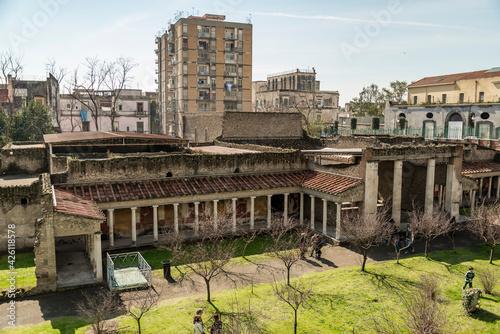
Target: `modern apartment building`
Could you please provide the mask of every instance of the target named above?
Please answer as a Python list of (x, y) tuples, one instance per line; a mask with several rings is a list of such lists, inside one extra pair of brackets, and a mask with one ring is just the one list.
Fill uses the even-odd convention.
[(175, 24), (170, 25), (166, 33), (156, 38), (157, 49), (159, 106), (162, 117), (163, 133), (196, 141), (208, 141), (220, 135), (222, 127), (222, 115), (224, 111), (251, 111), (252, 65), (252, 24), (225, 22), (225, 16), (205, 14), (203, 17), (191, 16), (179, 19)]
[(339, 109), (339, 95), (338, 91), (320, 91), (320, 81), (316, 81), (316, 72), (313, 67), (312, 70), (306, 69), (296, 69), (280, 73), (267, 75), (267, 81), (257, 81), (253, 82), (252, 102), (253, 107), (253, 111), (307, 111), (308, 116), (318, 121), (329, 122), (336, 120)]

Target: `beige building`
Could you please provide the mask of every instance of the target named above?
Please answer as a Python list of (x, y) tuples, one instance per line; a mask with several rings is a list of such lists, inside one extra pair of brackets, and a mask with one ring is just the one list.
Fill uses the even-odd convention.
[(209, 141), (220, 135), (222, 129), (221, 118), (224, 111), (251, 111), (252, 47), (252, 24), (225, 22), (225, 16), (206, 14), (202, 17), (191, 16), (180, 19), (169, 27), (167, 32), (156, 38), (158, 62), (159, 103), (164, 133), (196, 141)]
[(305, 112), (313, 119), (325, 122), (330, 122), (336, 120), (339, 109), (339, 95), (338, 91), (320, 91), (320, 81), (316, 81), (316, 72), (314, 68), (312, 70), (296, 69), (280, 73), (268, 75), (266, 81), (256, 81), (252, 83), (252, 111), (288, 111), (299, 110)]
[(425, 103), (445, 104), (474, 103), (485, 103), (500, 102), (500, 67), (498, 67), (487, 70), (429, 77), (424, 78), (415, 82), (408, 86), (408, 104), (415, 105)]

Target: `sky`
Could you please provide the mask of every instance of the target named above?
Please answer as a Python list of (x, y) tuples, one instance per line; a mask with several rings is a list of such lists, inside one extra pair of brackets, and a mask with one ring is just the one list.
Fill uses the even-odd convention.
[(121, 56), (132, 58), (139, 65), (133, 70), (131, 87), (149, 91), (155, 91), (155, 36), (175, 20), (176, 13), (182, 11), (184, 15), (223, 14), (230, 22), (246, 22), (250, 19), (253, 26), (253, 69), (252, 80), (266, 80), (266, 75), (298, 68), (305, 69), (314, 67), (322, 90), (339, 91), (341, 106), (358, 96), (363, 87), (374, 83), (380, 87), (387, 87), (391, 81), (404, 80), (410, 83), (427, 76), (482, 70), (500, 66), (500, 0), (313, 0), (306, 1), (220, 0), (189, 1), (155, 0), (132, 1), (128, 0), (28, 0), (18, 1), (0, 0), (0, 52), (12, 51), (23, 57), (25, 79), (45, 77), (45, 65), (49, 59), (54, 59), (58, 65), (73, 70), (80, 67), (87, 57), (97, 57), (104, 60), (113, 60)]

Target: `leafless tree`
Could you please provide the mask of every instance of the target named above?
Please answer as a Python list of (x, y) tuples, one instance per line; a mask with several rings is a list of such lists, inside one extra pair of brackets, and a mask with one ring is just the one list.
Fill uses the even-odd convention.
[(198, 239), (192, 240), (189, 244), (184, 242), (182, 235), (173, 231), (166, 236), (166, 242), (159, 247), (172, 251), (172, 261), (178, 270), (181, 271), (180, 264), (184, 268), (178, 283), (186, 282), (195, 285), (194, 277), (202, 278), (206, 287), (207, 297), (207, 301), (211, 303), (211, 284), (213, 280), (222, 278), (231, 280), (234, 284), (237, 279), (246, 279), (245, 275), (237, 273), (231, 270), (230, 263), (241, 243), (240, 239), (231, 237), (233, 230), (231, 215), (229, 214), (219, 215), (216, 224), (213, 217), (201, 215), (199, 223)]
[[(80, 117), (74, 118), (73, 114), (78, 101), (76, 98), (77, 94), (73, 94), (78, 84), (78, 68), (73, 70), (71, 75), (66, 82), (65, 87), (66, 92), (69, 97), (69, 119), (71, 130), (69, 131), (73, 132), (78, 129), (82, 132), (82, 121)], [(61, 114), (62, 117), (62, 111)]]
[(489, 263), (492, 264), (495, 247), (500, 244), (500, 202), (498, 202), (488, 205), (483, 202), (475, 211), (468, 225), (468, 229), (473, 234), (490, 248), (490, 254)]
[(372, 247), (380, 244), (383, 239), (389, 240), (391, 231), (386, 223), (388, 210), (387, 205), (378, 209), (377, 213), (371, 214), (366, 214), (361, 211), (355, 211), (353, 210), (344, 216), (341, 222), (341, 229), (348, 242), (358, 249), (361, 253), (363, 258), (361, 270), (364, 271), (367, 258), (368, 250)]
[(83, 298), (75, 303), (78, 313), (83, 317), (87, 318), (87, 320), (91, 325), (93, 332), (98, 334), (111, 332), (107, 322), (106, 321), (109, 317), (121, 311), (118, 300), (116, 295), (106, 290), (101, 290), (94, 293), (83, 292)]
[[(45, 66), (47, 74), (51, 74), (55, 78), (58, 83), (57, 87), (57, 91), (55, 93), (58, 100), (60, 95), (60, 88), (62, 85), (64, 79), (68, 73), (67, 68), (58, 66), (55, 59), (51, 58), (47, 62)], [(56, 121), (58, 128), (61, 129), (61, 117), (62, 109), (58, 101), (55, 106), (51, 105), (52, 110), (49, 110), (53, 116)]]
[(479, 275), (479, 281), (480, 279), (482, 286), (483, 284), (483, 293), (488, 294), (492, 295), (495, 287), (500, 279), (500, 278), (496, 270), (489, 268), (488, 269), (482, 270), (482, 271)]
[(127, 84), (133, 79), (130, 74), (131, 70), (139, 65), (133, 62), (131, 58), (120, 57), (115, 61), (106, 63), (107, 69), (107, 74), (108, 78), (105, 82), (105, 85), (113, 94), (111, 98), (111, 107), (109, 112), (107, 112), (107, 116), (110, 118), (110, 122), (113, 127), (115, 119), (118, 115), (117, 110), (117, 105), (119, 101), (122, 90), (125, 89)]
[(153, 287), (148, 287), (150, 288), (139, 290), (135, 290), (128, 292), (121, 293), (120, 297), (126, 314), (134, 319), (137, 323), (138, 329), (138, 333), (141, 334), (141, 323), (142, 317), (150, 311), (156, 306), (159, 300), (161, 292), (157, 292)]
[(451, 226), (448, 222), (447, 218), (443, 216), (442, 212), (436, 205), (429, 213), (425, 213), (421, 206), (418, 206), (413, 203), (413, 210), (409, 214), (409, 220), (414, 234), (423, 237), (425, 240), (425, 257), (428, 258), (428, 249), (431, 241), (440, 236), (444, 235), (450, 231)]
[(236, 290), (235, 291), (235, 299), (231, 305), (231, 311), (226, 313), (226, 321), (224, 321), (224, 333), (239, 334), (261, 334), (265, 333), (258, 321), (257, 316), (252, 309), (251, 304), (251, 298), (249, 298), (248, 305), (247, 309), (245, 311), (241, 306), (239, 300), (238, 301)]
[[(19, 78), (22, 72), (23, 68), (22, 61), (22, 57), (17, 55), (11, 51), (0, 53), (0, 69), (1, 75), (0, 80), (0, 84), (3, 84), (7, 90), (7, 100), (4, 104), (6, 108), (6, 113), (7, 117), (5, 127), (5, 134), (6, 142), (10, 142), (10, 134), (13, 121), (15, 113), (17, 109), (15, 103), (15, 80)], [(9, 76), (12, 81), (12, 85), (13, 86), (9, 87)]]
[(301, 237), (301, 233), (307, 233), (308, 229), (307, 228), (301, 228), (297, 221), (290, 217), (287, 222), (284, 222), (282, 217), (281, 219), (274, 219), (272, 225), (272, 229), (270, 234), (271, 242), (265, 251), (273, 258), (280, 260), (286, 268), (286, 280), (287, 284), (290, 284), (290, 274), (292, 266), (298, 262), (301, 258), (301, 243), (305, 241)]
[(294, 333), (297, 334), (298, 320), (298, 311), (301, 306), (309, 299), (313, 292), (312, 287), (304, 282), (299, 280), (296, 280), (290, 284), (283, 282), (275, 282), (273, 285), (273, 289), (276, 296), (282, 301), (289, 305), (293, 309), (294, 315)]

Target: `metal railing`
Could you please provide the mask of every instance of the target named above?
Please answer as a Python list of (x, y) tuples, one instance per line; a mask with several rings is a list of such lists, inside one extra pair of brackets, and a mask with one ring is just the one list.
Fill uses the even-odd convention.
[(131, 284), (129, 285), (124, 285), (120, 286), (116, 281), (115, 272), (120, 269), (131, 268), (137, 268), (144, 277), (148, 285), (151, 285), (151, 268), (139, 252), (134, 252), (130, 253), (112, 254), (107, 253), (107, 280), (108, 286), (111, 291), (115, 291), (121, 288), (127, 288), (138, 280), (132, 275), (128, 278), (128, 274), (121, 273), (123, 282), (124, 281)]

